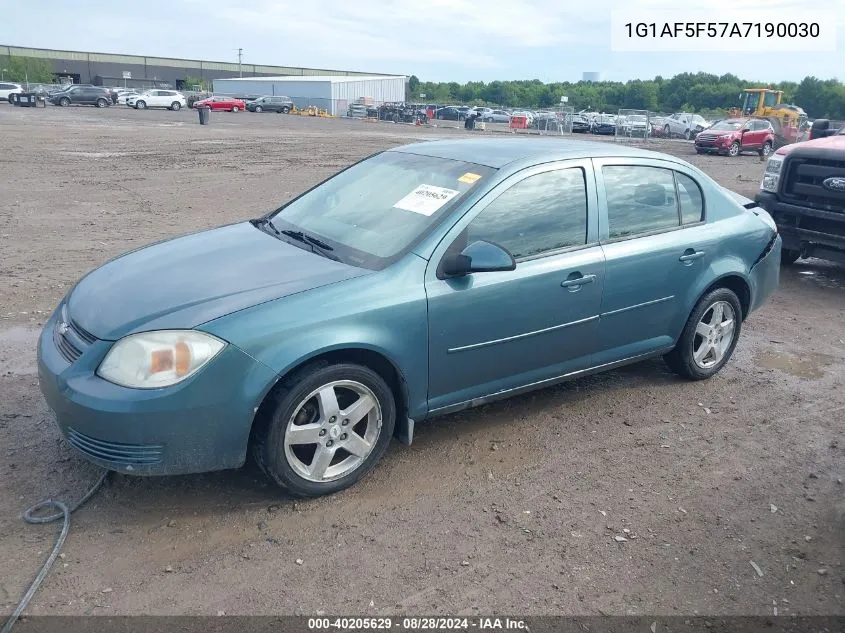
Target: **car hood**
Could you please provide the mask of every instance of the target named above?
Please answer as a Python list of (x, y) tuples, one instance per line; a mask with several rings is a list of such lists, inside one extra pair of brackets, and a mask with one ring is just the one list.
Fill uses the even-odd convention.
[(257, 304), (372, 272), (337, 262), (272, 237), (247, 221), (164, 241), (122, 255), (94, 270), (77, 283), (68, 299), (69, 316), (81, 327), (99, 339), (116, 340), (131, 333), (159, 329), (185, 329)]
[(776, 154), (781, 155), (785, 155), (799, 148), (818, 148), (834, 150), (845, 150), (845, 135), (833, 135), (831, 136), (818, 138), (813, 140), (805, 141), (786, 145), (777, 150)]

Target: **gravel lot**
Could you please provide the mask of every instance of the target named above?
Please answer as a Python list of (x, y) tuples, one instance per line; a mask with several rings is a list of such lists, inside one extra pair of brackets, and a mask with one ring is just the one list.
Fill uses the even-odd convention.
[[(771, 302), (748, 320), (733, 361), (715, 379), (697, 384), (680, 381), (656, 360), (420, 425), (413, 447), (393, 446), (380, 466), (358, 486), (330, 498), (293, 503), (251, 470), (174, 478), (139, 479), (117, 476), (74, 519), (62, 558), (29, 608), (31, 614), (315, 614), (319, 611), (352, 614), (772, 614), (826, 615), (845, 614), (845, 461), (843, 365), (845, 354), (845, 268), (813, 260), (783, 271), (781, 288)], [(0, 115), (0, 430), (0, 613), (11, 611), (52, 546), (57, 526), (27, 526), (20, 517), (24, 508), (45, 497), (76, 499), (95, 476), (95, 470), (63, 445), (37, 388), (34, 363), (36, 330), (76, 278), (121, 252), (161, 238), (256, 216), (361, 156), (406, 142), (471, 134), (463, 130), (248, 113), (213, 113), (210, 126), (198, 126), (195, 113), (83, 108), (24, 109), (1, 105)], [(655, 141), (649, 147), (681, 155), (742, 194), (753, 196), (764, 166), (756, 157), (696, 157), (689, 142)]]

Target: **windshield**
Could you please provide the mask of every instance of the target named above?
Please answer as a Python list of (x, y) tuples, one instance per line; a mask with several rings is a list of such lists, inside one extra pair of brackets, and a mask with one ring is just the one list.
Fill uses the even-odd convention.
[(271, 219), (279, 230), (291, 229), (303, 231), (330, 244), (339, 258), (348, 264), (370, 268), (382, 268), (399, 257), (438, 222), (440, 218), (495, 172), (492, 168), (465, 162), (388, 150), (350, 167), (281, 208)]
[(743, 121), (721, 121), (714, 124), (711, 128), (713, 130), (718, 130), (733, 131), (738, 130), (743, 126)]

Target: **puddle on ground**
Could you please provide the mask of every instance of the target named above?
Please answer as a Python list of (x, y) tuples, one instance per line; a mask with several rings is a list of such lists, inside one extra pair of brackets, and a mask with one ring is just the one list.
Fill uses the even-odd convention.
[(63, 155), (87, 158), (114, 158), (127, 156), (127, 154), (123, 152), (95, 152), (73, 151), (67, 150), (58, 152)]
[(813, 353), (800, 356), (783, 352), (758, 352), (754, 360), (757, 366), (767, 369), (778, 370), (795, 377), (809, 379), (817, 379), (823, 377), (824, 373), (823, 369), (835, 362), (835, 357), (824, 354), (817, 354)]
[(41, 329), (36, 329), (24, 327), (14, 327), (0, 331), (0, 375), (10, 374), (15, 376), (32, 375), (37, 373), (37, 367), (36, 352), (37, 342)]

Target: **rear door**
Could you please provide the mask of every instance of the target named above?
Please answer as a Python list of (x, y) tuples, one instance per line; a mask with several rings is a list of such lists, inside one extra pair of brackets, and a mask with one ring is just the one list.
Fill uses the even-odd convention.
[(706, 225), (703, 194), (697, 182), (676, 163), (654, 160), (594, 159), (599, 198), (601, 242), (606, 261), (605, 284), (601, 308), (597, 351), (592, 361), (596, 366), (672, 348), (687, 318), (689, 310), (689, 290), (708, 266), (718, 245), (718, 236), (712, 225)]

